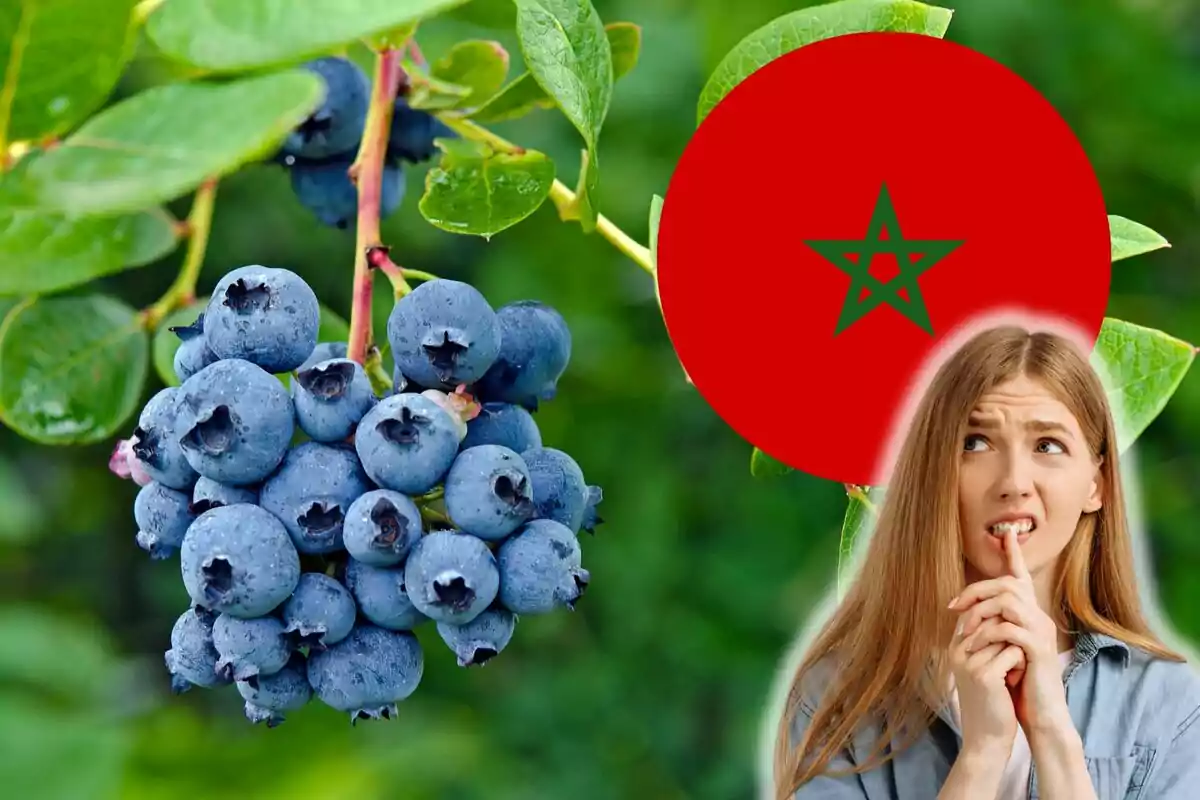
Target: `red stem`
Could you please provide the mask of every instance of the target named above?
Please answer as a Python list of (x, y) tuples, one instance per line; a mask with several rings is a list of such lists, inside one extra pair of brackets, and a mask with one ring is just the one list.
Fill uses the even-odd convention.
[(390, 277), (395, 278), (402, 277), (401, 268), (392, 261), (389, 254), (389, 249), (385, 246), (380, 245), (368, 248), (367, 253), (367, 261), (369, 266), (380, 270)]
[(409, 50), (414, 62), (419, 66), (423, 67), (427, 67), (427, 62), (419, 46), (414, 38), (410, 38), (408, 44)]
[(389, 136), (394, 104), (401, 77), (399, 49), (385, 48), (377, 53), (372, 94), (359, 151), (350, 172), (358, 188), (358, 203), (355, 258), (348, 354), (349, 358), (362, 364), (372, 343), (372, 276), (367, 251), (380, 246), (380, 200), (383, 165)]

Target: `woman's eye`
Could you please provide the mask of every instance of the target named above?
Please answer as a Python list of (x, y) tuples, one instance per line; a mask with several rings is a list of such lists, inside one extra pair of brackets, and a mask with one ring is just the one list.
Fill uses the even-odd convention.
[(964, 443), (964, 449), (969, 452), (974, 451), (970, 444), (975, 441), (983, 442), (984, 438), (980, 435), (976, 434), (966, 436)]
[(1043, 445), (1050, 447), (1056, 447), (1060, 449), (1057, 451), (1065, 453), (1065, 447), (1060, 443), (1052, 439), (1044, 439), (1038, 442), (1038, 452), (1042, 453), (1053, 452), (1055, 451), (1048, 451), (1041, 449)]

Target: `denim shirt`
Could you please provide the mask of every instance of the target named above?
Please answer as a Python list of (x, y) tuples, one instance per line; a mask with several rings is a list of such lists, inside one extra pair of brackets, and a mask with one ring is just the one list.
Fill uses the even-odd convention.
[[(1098, 800), (1192, 800), (1200, 797), (1200, 723), (1200, 678), (1189, 664), (1160, 659), (1115, 638), (1093, 631), (1077, 635), (1073, 661), (1062, 674), (1070, 715), (1081, 737), (1087, 768)], [(884, 764), (862, 774), (837, 777), (822, 774), (800, 787), (792, 797), (796, 800), (935, 800), (962, 746), (962, 736), (947, 703), (920, 738)], [(849, 749), (832, 758), (826, 770), (840, 770), (867, 761), (879, 732), (878, 726), (862, 726)], [(795, 744), (815, 709), (816, 699), (806, 693), (791, 727)], [(1028, 785), (1030, 800), (1040, 798), (1035, 758)], [(823, 672), (814, 669), (818, 686)]]

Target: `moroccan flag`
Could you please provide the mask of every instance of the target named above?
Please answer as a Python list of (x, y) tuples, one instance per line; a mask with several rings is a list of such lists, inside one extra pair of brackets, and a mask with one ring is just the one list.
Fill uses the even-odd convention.
[(1111, 266), (1108, 221), (1100, 187), (1082, 146), (1053, 104), (1011, 70), (976, 51), (936, 37), (902, 33), (860, 33), (818, 41), (772, 61), (735, 87), (705, 118), (676, 167), (666, 195), (658, 235), (659, 285), (665, 322), (684, 369), (717, 414), (750, 443), (799, 470), (836, 481), (877, 485), (887, 482), (881, 455), (930, 358), (982, 324), (1011, 320), (1038, 327), (1040, 320), (1075, 329), (1093, 345), (1108, 302)]

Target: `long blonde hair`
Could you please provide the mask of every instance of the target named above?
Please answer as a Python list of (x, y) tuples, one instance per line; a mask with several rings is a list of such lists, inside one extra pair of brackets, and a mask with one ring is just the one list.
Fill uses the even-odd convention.
[[(824, 772), (829, 759), (852, 743), (859, 724), (869, 717), (884, 724), (873, 754), (852, 771), (862, 773), (884, 764), (926, 730), (942, 704), (951, 669), (946, 654), (957, 617), (945, 608), (965, 583), (964, 558), (960, 536), (957, 495), (959, 458), (968, 415), (981, 394), (1020, 374), (1043, 383), (1078, 419), (1092, 456), (1099, 460), (1105, 502), (1099, 511), (1084, 514), (1058, 562), (1053, 615), (1066, 631), (1088, 630), (1112, 636), (1163, 659), (1187, 661), (1155, 637), (1142, 615), (1133, 568), (1133, 553), (1121, 484), (1114, 422), (1101, 381), (1077, 347), (1056, 333), (1000, 325), (974, 335), (939, 368), (919, 403), (898, 454), (860, 570), (842, 602), (810, 646), (792, 678), (776, 737), (774, 769), (777, 798), (787, 800), (801, 784)], [(802, 695), (802, 681), (814, 666), (830, 658), (836, 665), (827, 684), (819, 687), (822, 699), (800, 741), (792, 748), (791, 724)], [(892, 736), (900, 741), (885, 758), (882, 752)]]

